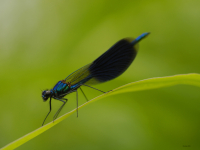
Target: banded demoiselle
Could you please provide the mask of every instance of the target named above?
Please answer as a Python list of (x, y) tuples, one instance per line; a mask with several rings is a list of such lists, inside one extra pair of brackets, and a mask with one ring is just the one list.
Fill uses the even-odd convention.
[[(138, 51), (138, 42), (148, 35), (150, 33), (144, 33), (135, 39), (127, 38), (126, 38), (119, 41), (115, 44), (103, 54), (94, 61), (92, 63), (88, 64), (77, 70), (71, 74), (63, 80), (59, 81), (51, 90), (46, 90), (42, 92), (42, 95), (43, 101), (47, 101), (50, 97), (49, 106), (50, 104), (50, 109), (42, 124), (43, 125), (46, 119), (50, 113), (51, 111), (51, 102), (52, 98), (59, 101), (63, 102), (62, 106), (60, 107), (56, 113), (53, 118), (53, 120), (55, 120), (66, 103), (68, 99), (64, 98), (64, 97), (70, 93), (75, 92), (76, 92), (77, 106), (77, 117), (78, 115), (78, 94), (77, 89), (79, 89), (83, 92), (81, 88), (82, 85), (90, 87), (97, 90), (99, 89), (94, 88), (88, 85), (93, 84), (105, 82), (113, 79), (117, 77), (123, 73), (130, 65), (133, 61)], [(83, 93), (86, 99), (87, 99), (84, 93)], [(99, 91), (104, 92), (100, 90), (99, 90)]]

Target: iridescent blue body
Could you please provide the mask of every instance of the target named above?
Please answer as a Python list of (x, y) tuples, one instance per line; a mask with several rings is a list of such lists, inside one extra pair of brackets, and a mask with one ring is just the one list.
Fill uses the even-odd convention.
[(69, 83), (67, 83), (63, 80), (60, 81), (55, 85), (53, 89), (51, 89), (51, 93), (54, 94), (55, 97), (65, 97), (60, 95), (63, 95), (65, 93), (67, 93), (71, 91), (73, 91), (73, 87), (71, 87)]
[[(43, 125), (47, 117), (51, 111), (51, 98), (58, 100), (63, 102), (63, 104), (59, 109), (54, 116), (53, 120), (55, 120), (63, 107), (67, 101), (64, 97), (68, 94), (73, 92), (77, 92), (77, 109), (78, 107), (78, 95), (77, 89), (79, 89), (83, 92), (81, 88), (82, 85), (90, 87), (94, 89), (96, 89), (88, 85), (89, 84), (95, 84), (105, 82), (113, 79), (117, 77), (123, 73), (130, 65), (133, 61), (136, 56), (138, 50), (137, 43), (149, 34), (150, 33), (144, 33), (135, 39), (127, 38), (126, 38), (119, 41), (103, 54), (94, 61), (91, 63), (79, 69), (68, 76), (68, 77), (63, 80), (59, 81), (51, 90), (46, 90), (42, 92), (42, 97), (44, 101), (47, 101), (49, 97), (50, 99), (50, 110), (45, 119), (43, 123)], [(102, 92), (104, 91), (98, 90)], [(84, 93), (83, 93), (85, 97), (86, 97)], [(78, 113), (77, 111), (77, 115), (78, 117)]]

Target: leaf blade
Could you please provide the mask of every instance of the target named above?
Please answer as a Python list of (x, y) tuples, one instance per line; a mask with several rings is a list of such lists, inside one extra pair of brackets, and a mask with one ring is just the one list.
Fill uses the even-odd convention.
[[(192, 73), (188, 74), (183, 74), (171, 76), (162, 77), (158, 77), (147, 79), (142, 80), (130, 83), (117, 88), (99, 96), (98, 96), (91, 100), (78, 107), (78, 109), (80, 109), (91, 103), (103, 98), (113, 95), (129, 92), (133, 92), (147, 90), (159, 88), (172, 86), (180, 84), (191, 85), (200, 87), (200, 74)], [(3, 150), (7, 150), (14, 149), (25, 143), (30, 140), (44, 132), (76, 112), (76, 109), (73, 110), (65, 114), (57, 119), (53, 122), (53, 121), (31, 132), (9, 144), (2, 148), (0, 149)]]

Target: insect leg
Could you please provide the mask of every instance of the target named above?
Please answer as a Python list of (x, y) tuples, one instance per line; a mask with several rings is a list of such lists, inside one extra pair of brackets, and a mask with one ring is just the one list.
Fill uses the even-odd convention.
[(87, 101), (88, 101), (88, 99), (85, 94), (81, 88), (80, 86), (80, 89), (84, 96)]
[(50, 110), (44, 120), (42, 124), (42, 127), (44, 125), (45, 121), (50, 113), (51, 111), (51, 98), (50, 96), (49, 107), (50, 105)]
[(85, 84), (81, 84), (83, 85), (91, 88), (101, 92), (103, 93), (107, 93), (103, 91), (90, 86)]
[(77, 118), (78, 116), (78, 91), (76, 89), (76, 94), (77, 106)]
[(68, 100), (69, 99), (61, 98), (63, 99), (56, 98), (55, 99), (60, 101), (63, 102), (62, 106), (60, 107), (56, 113), (53, 118), (53, 122), (55, 120), (64, 106)]

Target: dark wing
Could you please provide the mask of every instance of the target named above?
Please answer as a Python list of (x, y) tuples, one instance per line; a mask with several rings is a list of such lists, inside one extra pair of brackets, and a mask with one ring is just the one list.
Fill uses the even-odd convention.
[(115, 78), (122, 74), (130, 65), (133, 61), (136, 56), (137, 52), (138, 49), (136, 45), (131, 43), (134, 40), (129, 38), (125, 38), (127, 39), (123, 39), (118, 42), (107, 51), (94, 61), (89, 67), (89, 73), (90, 71), (92, 78), (93, 76), (93, 80), (92, 80), (87, 83), (94, 83), (105, 82)]
[(87, 82), (87, 84), (92, 84), (109, 81), (119, 76), (120, 75), (128, 68), (135, 58), (138, 50), (138, 44), (136, 44), (150, 33), (143, 33), (138, 37), (134, 40), (130, 38), (126, 38), (119, 41), (103, 54), (92, 63), (85, 66), (76, 71), (71, 74), (66, 78), (66, 82), (71, 82), (72, 85), (78, 84), (82, 84)]

